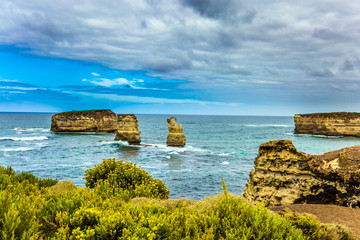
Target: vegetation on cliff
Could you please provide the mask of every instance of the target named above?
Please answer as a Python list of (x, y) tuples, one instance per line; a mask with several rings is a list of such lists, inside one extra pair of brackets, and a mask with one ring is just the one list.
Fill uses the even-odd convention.
[[(311, 217), (304, 217), (282, 214), (275, 214), (271, 212), (261, 204), (254, 205), (237, 196), (228, 193), (223, 181), (224, 193), (216, 196), (207, 198), (198, 202), (184, 199), (168, 200), (169, 191), (161, 180), (154, 179), (145, 171), (130, 163), (109, 159), (85, 172), (86, 188), (76, 187), (70, 182), (60, 182), (50, 179), (40, 179), (28, 173), (15, 174), (14, 170), (9, 167), (0, 167), (0, 239), (331, 239), (326, 226), (321, 224)], [(342, 239), (352, 239), (351, 235), (347, 233), (342, 235)]]
[(332, 118), (349, 119), (355, 119), (360, 118), (360, 113), (354, 112), (332, 112), (328, 113), (320, 113), (302, 114), (295, 114), (302, 117), (319, 118)]

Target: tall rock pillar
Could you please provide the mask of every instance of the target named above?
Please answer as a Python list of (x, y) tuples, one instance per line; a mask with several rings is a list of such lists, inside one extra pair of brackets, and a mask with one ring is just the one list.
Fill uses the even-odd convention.
[(176, 146), (181, 147), (185, 146), (186, 142), (186, 139), (184, 134), (183, 133), (183, 128), (181, 124), (177, 124), (176, 119), (175, 117), (171, 117), (170, 119), (167, 119), (167, 126), (169, 130), (169, 133), (167, 137), (167, 145), (170, 146)]
[(141, 141), (140, 133), (141, 133), (138, 129), (138, 122), (136, 116), (133, 114), (118, 114), (117, 117), (117, 130), (114, 141), (119, 141), (119, 140), (123, 141), (127, 141), (129, 144), (134, 145), (139, 145)]

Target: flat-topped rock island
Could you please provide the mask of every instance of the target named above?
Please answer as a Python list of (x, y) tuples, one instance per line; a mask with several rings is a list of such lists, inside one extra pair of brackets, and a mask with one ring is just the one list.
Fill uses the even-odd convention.
[(351, 136), (360, 137), (360, 113), (352, 112), (334, 112), (332, 113), (322, 113), (302, 114), (298, 114), (294, 115), (295, 128), (294, 133), (297, 134), (310, 134), (314, 135), (337, 136)]
[(117, 128), (117, 115), (110, 110), (86, 110), (82, 111), (73, 111), (58, 113), (52, 116), (51, 131), (54, 132), (110, 132), (108, 133), (116, 132)]

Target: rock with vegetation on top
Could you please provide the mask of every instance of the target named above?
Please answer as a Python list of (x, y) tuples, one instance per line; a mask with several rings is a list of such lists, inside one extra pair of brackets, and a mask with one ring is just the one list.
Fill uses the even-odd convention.
[(360, 113), (342, 112), (334, 112), (332, 113), (324, 113), (302, 114), (298, 114), (294, 115), (295, 128), (294, 133), (297, 134), (311, 134), (315, 135), (338, 136), (353, 136), (360, 137)]
[(56, 132), (115, 132), (117, 128), (117, 119), (116, 114), (109, 110), (89, 110), (85, 111), (76, 111), (64, 112), (56, 114), (52, 116), (51, 131)]
[(268, 142), (260, 145), (258, 154), (253, 165), (255, 169), (250, 172), (250, 176), (242, 196), (252, 202), (256, 203), (263, 202), (267, 205), (271, 205), (308, 204), (331, 204), (354, 207), (360, 207), (360, 145), (329, 152), (321, 155), (312, 155), (300, 152), (296, 149), (290, 140), (279, 140)]
[(136, 116), (133, 114), (118, 114), (117, 117), (117, 130), (116, 135), (114, 141), (119, 141), (119, 140), (123, 141), (127, 141), (129, 144), (134, 145), (139, 145), (141, 141), (140, 133), (141, 133), (138, 129), (138, 122)]
[(167, 137), (167, 145), (170, 146), (176, 146), (181, 147), (185, 146), (186, 142), (186, 139), (184, 134), (183, 133), (183, 128), (181, 124), (177, 124), (176, 119), (175, 117), (171, 117), (170, 119), (167, 119), (167, 125), (169, 132), (168, 136)]

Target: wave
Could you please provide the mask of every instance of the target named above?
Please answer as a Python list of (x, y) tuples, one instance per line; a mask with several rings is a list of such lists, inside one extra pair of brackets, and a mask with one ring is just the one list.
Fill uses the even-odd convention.
[(12, 130), (21, 131), (31, 131), (29, 132), (36, 131), (47, 132), (51, 130), (47, 129), (41, 128), (15, 128)]
[(320, 135), (304, 134), (297, 134), (291, 133), (287, 133), (285, 134), (292, 135), (299, 137), (307, 137), (312, 138), (310, 137), (317, 138), (343, 138), (346, 137), (342, 135), (338, 136), (332, 136)]
[(216, 155), (220, 156), (229, 156), (231, 154), (227, 153), (221, 153)]
[(243, 124), (243, 126), (250, 127), (293, 127), (293, 125), (279, 124)]
[(34, 150), (34, 148), (20, 147), (18, 148), (12, 148), (0, 149), (0, 151), (5, 152), (12, 152), (25, 151), (29, 151)]
[(221, 164), (225, 165), (229, 165), (229, 162), (225, 161), (224, 160)]
[(0, 141), (4, 140), (19, 141), (40, 141), (49, 139), (45, 136), (38, 136), (34, 137), (21, 137), (23, 138), (19, 137), (0, 137)]

